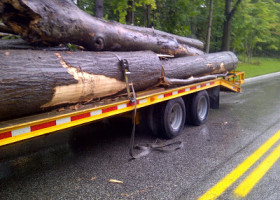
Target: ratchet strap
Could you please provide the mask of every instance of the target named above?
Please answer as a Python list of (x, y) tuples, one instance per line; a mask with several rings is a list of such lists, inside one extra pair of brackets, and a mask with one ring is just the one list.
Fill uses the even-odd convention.
[[(130, 76), (131, 74), (129, 67), (128, 61), (126, 59), (122, 59), (116, 54), (112, 52), (118, 59), (120, 63), (121, 69), (123, 73), (126, 84), (126, 87), (128, 98), (134, 105), (133, 124), (133, 129), (132, 129), (130, 142), (129, 149), (129, 155), (130, 155), (132, 159), (137, 159), (143, 157), (147, 155), (153, 151), (168, 152), (172, 152), (177, 150), (183, 148), (183, 142), (180, 141), (174, 142), (167, 144), (155, 144), (136, 145), (135, 147), (135, 133), (136, 125), (137, 105), (136, 94), (134, 88), (133, 83)], [(140, 150), (140, 153), (136, 154), (134, 152), (135, 148), (136, 149)], [(176, 146), (174, 147), (172, 149), (172, 146)]]

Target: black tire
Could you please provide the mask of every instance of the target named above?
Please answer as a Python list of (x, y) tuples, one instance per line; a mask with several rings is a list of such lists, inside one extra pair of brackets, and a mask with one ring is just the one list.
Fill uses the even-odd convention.
[(160, 136), (164, 138), (171, 139), (179, 135), (179, 134), (184, 127), (186, 115), (186, 111), (185, 106), (183, 99), (181, 97), (174, 99), (170, 100), (167, 102), (160, 104), (155, 107), (154, 114), (154, 118), (153, 122), (155, 126), (154, 128), (155, 134)]
[(190, 102), (191, 103), (187, 115), (188, 113), (188, 118), (192, 125), (196, 125), (197, 126), (201, 125), (205, 123), (208, 117), (210, 105), (209, 95), (208, 94), (206, 90), (195, 93)]

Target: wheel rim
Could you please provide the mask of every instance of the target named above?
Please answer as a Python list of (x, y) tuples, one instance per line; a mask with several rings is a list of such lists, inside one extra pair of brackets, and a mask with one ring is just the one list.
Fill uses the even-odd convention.
[(183, 112), (181, 106), (178, 104), (174, 104), (171, 110), (169, 123), (172, 128), (172, 129), (176, 130), (180, 128), (182, 122), (183, 116)]
[(203, 120), (207, 117), (208, 107), (207, 101), (206, 97), (203, 96), (203, 97), (199, 99), (198, 104), (197, 110), (198, 116), (201, 119), (199, 120)]

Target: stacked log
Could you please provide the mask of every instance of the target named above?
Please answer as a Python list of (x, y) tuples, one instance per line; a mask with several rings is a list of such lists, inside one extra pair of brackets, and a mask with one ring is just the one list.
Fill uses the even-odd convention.
[(194, 76), (200, 76), (210, 74), (220, 74), (224, 73), (229, 72), (236, 68), (238, 63), (238, 59), (234, 53), (230, 52), (222, 52), (218, 53), (206, 54), (202, 56), (186, 57), (179, 58), (166, 60), (161, 62), (164, 67), (165, 75), (169, 78), (185, 79)]
[(132, 51), (151, 50), (157, 53), (170, 54), (178, 57), (201, 54), (204, 52), (194, 49), (196, 48), (184, 48), (188, 45), (182, 45), (174, 38), (166, 35), (154, 34), (126, 28), (122, 25), (115, 22), (111, 22), (99, 19), (92, 16), (79, 9), (72, 1), (68, 0), (59, 1), (49, 0), (1, 0), (0, 5), (2, 8), (1, 16), (4, 23), (10, 27), (14, 32), (20, 34), (22, 38), (32, 43), (54, 44), (65, 43), (72, 43), (86, 47), (88, 50), (99, 51)]
[(122, 91), (125, 92), (126, 84), (119, 63), (118, 56), (129, 61), (129, 66), (131, 73), (131, 78), (137, 91), (151, 87), (158, 83), (161, 76), (161, 64), (156, 54), (152, 52), (139, 52), (135, 53), (127, 52), (118, 52), (117, 54), (109, 52), (100, 53), (92, 52), (64, 52), (42, 51), (27, 50), (23, 51), (15, 50), (6, 51), (0, 50), (0, 120), (9, 119), (42, 111), (52, 107), (62, 106), (67, 104), (71, 104), (91, 101), (91, 100), (116, 94)]
[[(202, 51), (203, 43), (198, 40), (182, 37), (151, 29), (123, 25), (116, 22), (110, 22), (92, 17), (78, 8), (69, 0), (1, 0), (0, 5), (0, 16), (9, 30), (20, 35), (27, 43), (20, 40), (14, 42), (0, 41), (0, 52), (0, 121), (11, 119), (42, 112), (67, 105), (90, 102), (100, 98), (126, 93), (126, 85), (120, 63), (120, 58), (128, 61), (132, 81), (137, 92), (161, 84), (163, 79), (172, 85), (193, 83), (188, 78), (195, 76), (202, 80), (210, 77), (206, 75), (226, 73), (237, 67), (238, 59), (232, 52), (225, 52), (206, 54)], [(51, 46), (69, 43), (83, 46), (87, 51), (58, 51), (53, 47), (55, 51), (39, 50), (41, 45)], [(157, 53), (171, 55), (176, 58), (161, 60)]]

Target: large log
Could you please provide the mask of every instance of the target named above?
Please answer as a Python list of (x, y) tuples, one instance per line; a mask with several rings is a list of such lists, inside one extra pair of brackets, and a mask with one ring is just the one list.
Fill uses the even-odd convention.
[(25, 49), (30, 50), (38, 50), (55, 51), (70, 51), (70, 48), (64, 45), (54, 46), (55, 47), (42, 46), (38, 46), (32, 45), (26, 41), (21, 39), (0, 39), (0, 50), (17, 49), (21, 49), (21, 50)]
[(184, 79), (188, 78), (192, 76), (201, 76), (209, 74), (220, 74), (229, 72), (236, 68), (238, 64), (238, 59), (234, 53), (230, 52), (218, 52), (220, 53), (205, 54), (205, 55), (189, 57), (185, 57), (166, 60), (160, 61), (164, 67), (164, 72), (165, 76), (169, 78)]
[(0, 50), (13, 49), (33, 49), (34, 47), (32, 46), (27, 42), (21, 39), (0, 39)]
[(132, 51), (151, 50), (158, 53), (174, 55), (178, 57), (180, 56), (197, 55), (198, 51), (192, 52), (192, 48), (187, 49), (178, 43), (176, 39), (165, 36), (151, 34), (125, 28), (117, 22), (110, 22), (93, 17), (81, 10), (70, 0), (2, 0), (0, 3), (0, 14), (4, 23), (16, 33), (21, 35), (22, 38), (32, 43), (43, 43), (48, 45), (62, 43), (71, 43), (83, 46), (89, 50), (99, 51), (103, 50), (114, 51)]
[(152, 52), (119, 52), (115, 53), (107, 52), (98, 53), (94, 52), (56, 52), (48, 51), (16, 50), (0, 50), (0, 121), (15, 118), (40, 112), (55, 107), (70, 104), (86, 102), (91, 100), (116, 94), (120, 92), (125, 92), (126, 85), (124, 81), (124, 76), (119, 64), (119, 58), (127, 59), (131, 73), (131, 77), (136, 91), (145, 89), (153, 86), (159, 82), (161, 75), (161, 64), (156, 54)]
[(238, 61), (235, 55), (230, 52), (224, 52), (198, 56), (172, 59), (164, 61), (160, 61), (157, 55), (152, 52), (99, 52), (76, 52), (20, 50), (0, 50), (0, 121), (15, 118), (40, 112), (69, 104), (84, 103), (100, 98), (118, 94), (125, 93), (126, 86), (122, 70), (119, 63), (120, 58), (127, 59), (131, 73), (131, 80), (133, 81), (136, 91), (144, 90), (160, 83), (162, 76), (162, 67), (168, 84), (175, 85), (188, 84), (196, 80), (204, 80), (203, 78), (191, 80), (177, 80), (180, 79), (185, 79), (191, 76), (201, 76), (205, 74), (221, 74), (230, 71), (236, 67)]
[(173, 38), (175, 38), (180, 44), (184, 44), (188, 46), (197, 48), (203, 50), (204, 46), (203, 42), (202, 42), (199, 40), (191, 38), (181, 36), (169, 33), (151, 28), (142, 27), (130, 25), (122, 25), (125, 27), (129, 29), (136, 30), (142, 32), (144, 32), (150, 34), (154, 34), (163, 36), (167, 37), (166, 36)]

